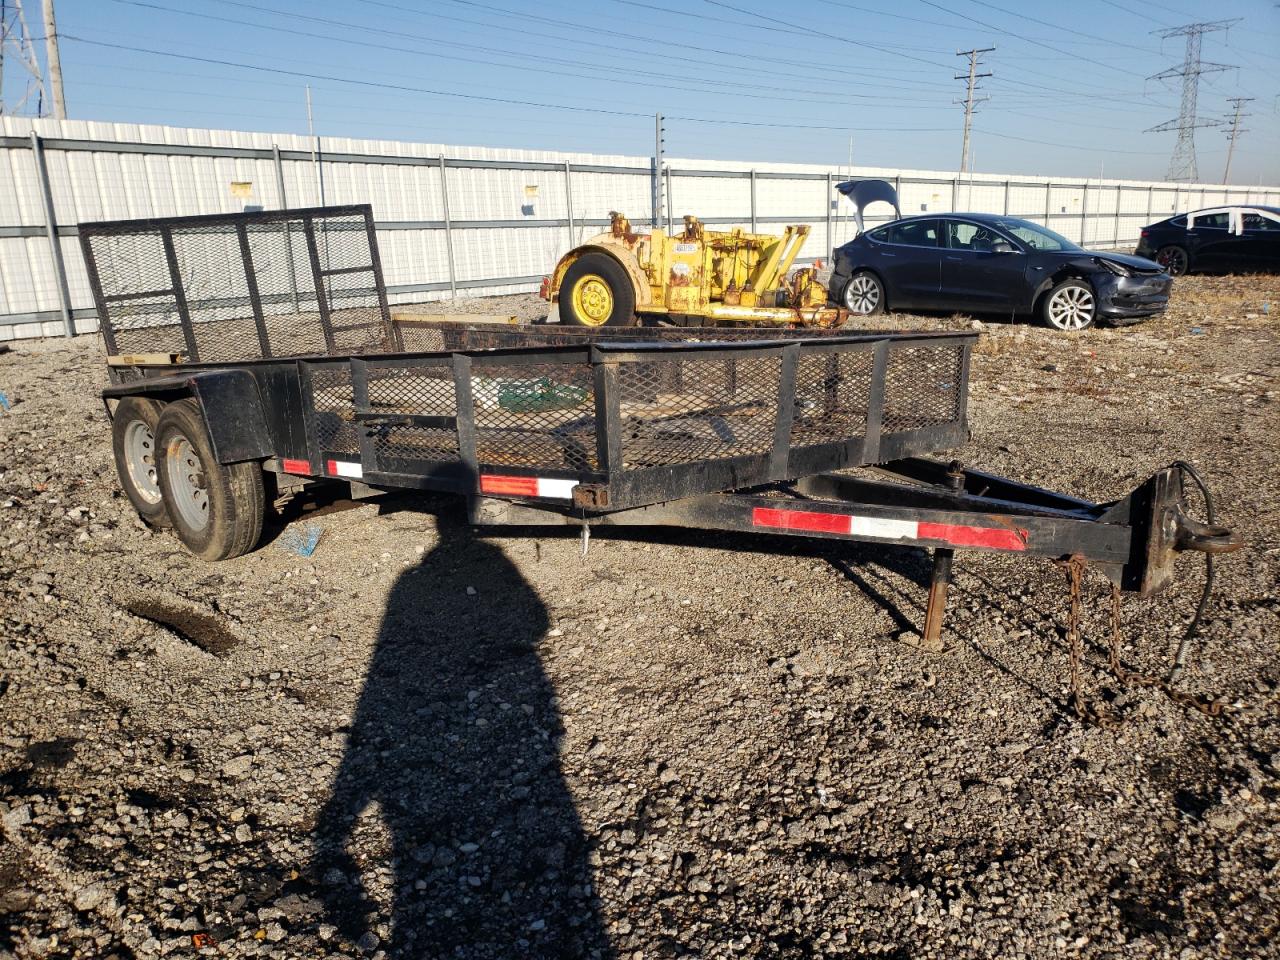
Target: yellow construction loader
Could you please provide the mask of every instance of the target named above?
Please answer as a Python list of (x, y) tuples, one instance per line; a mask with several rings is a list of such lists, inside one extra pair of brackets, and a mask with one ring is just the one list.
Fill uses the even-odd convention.
[(632, 326), (647, 318), (683, 325), (764, 325), (835, 327), (847, 319), (847, 311), (828, 304), (828, 291), (816, 278), (817, 266), (790, 270), (810, 229), (807, 225), (788, 225), (781, 236), (748, 233), (738, 228), (725, 232), (708, 231), (696, 217), (685, 215), (683, 232), (672, 237), (660, 228), (644, 234), (634, 233), (626, 216), (611, 212), (611, 229), (567, 253), (542, 285), (541, 296), (558, 305), (561, 323), (585, 326)]

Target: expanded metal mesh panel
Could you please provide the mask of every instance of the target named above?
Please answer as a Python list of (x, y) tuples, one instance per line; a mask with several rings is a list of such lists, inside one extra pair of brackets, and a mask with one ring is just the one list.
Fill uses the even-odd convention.
[(871, 351), (803, 351), (797, 363), (795, 409), (792, 430), (792, 445), (799, 447), (842, 441), (865, 434), (868, 409), (871, 392), (874, 356)]
[(356, 354), (395, 349), (394, 331), (390, 323), (368, 207), (353, 207), (117, 222), (80, 225), (81, 240), (109, 353), (180, 353), (193, 362), (224, 362), (270, 357)]
[(768, 453), (772, 448), (778, 413), (781, 358), (777, 353), (721, 359), (705, 359), (679, 355), (617, 365), (623, 469), (677, 464)]
[(890, 352), (885, 380), (885, 393), (882, 429), (885, 433), (914, 430), (952, 423), (962, 417), (964, 345), (958, 343), (934, 346), (918, 346), (894, 344)]
[(584, 471), (597, 470), (595, 399), (591, 364), (583, 362), (513, 363), (491, 362), (473, 360), (471, 383), (473, 401), (477, 457), (480, 464), (533, 466)]
[(395, 414), (422, 417), (454, 418), (457, 414), (457, 400), (452, 366), (448, 360), (417, 361), (401, 366), (371, 366), (366, 369), (368, 404), (366, 411), (380, 417), (367, 426), (373, 442), (374, 454), (381, 469), (393, 472), (412, 471), (412, 461), (455, 462), (461, 460), (456, 427), (396, 421)]
[(359, 453), (359, 437), (354, 422), (355, 409), (350, 368), (344, 365), (313, 368), (310, 373), (312, 397), (312, 434), (319, 453)]

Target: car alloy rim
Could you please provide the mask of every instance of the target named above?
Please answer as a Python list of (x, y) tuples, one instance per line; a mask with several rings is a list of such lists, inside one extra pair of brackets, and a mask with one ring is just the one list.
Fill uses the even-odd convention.
[(193, 530), (201, 530), (207, 525), (209, 517), (209, 499), (203, 465), (189, 440), (181, 434), (177, 434), (169, 441), (166, 453), (166, 464), (170, 491), (172, 495), (172, 506), (178, 513), (185, 524)]
[(1055, 327), (1065, 330), (1080, 330), (1089, 325), (1093, 319), (1094, 309), (1094, 296), (1088, 289), (1078, 286), (1069, 286), (1057, 291), (1049, 302), (1049, 319)]
[(125, 430), (124, 441), (125, 462), (131, 483), (142, 499), (151, 505), (159, 503), (161, 496), (157, 481), (155, 461), (154, 438), (152, 431), (146, 423), (140, 420), (134, 420), (129, 423)]
[(1156, 260), (1162, 266), (1166, 268), (1168, 272), (1174, 275), (1178, 275), (1183, 272), (1185, 264), (1185, 254), (1179, 249), (1175, 248), (1163, 252)]
[(859, 314), (871, 314), (878, 304), (880, 297), (880, 291), (875, 281), (865, 275), (852, 279), (846, 289), (845, 300), (846, 306), (851, 312)]

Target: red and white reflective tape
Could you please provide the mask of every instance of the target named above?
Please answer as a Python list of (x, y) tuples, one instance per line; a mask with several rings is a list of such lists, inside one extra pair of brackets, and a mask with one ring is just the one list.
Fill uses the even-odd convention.
[(959, 547), (978, 547), (1016, 551), (1026, 551), (1026, 530), (911, 521), (796, 510), (754, 508), (752, 518), (753, 526), (781, 529), (818, 532), (887, 540), (933, 540)]
[(289, 474), (310, 475), (312, 472), (310, 464), (307, 460), (287, 458), (282, 458), (280, 462), (282, 471)]
[(352, 479), (361, 479), (363, 475), (362, 465), (358, 462), (354, 462), (331, 459), (326, 464), (328, 475)]
[(514, 496), (563, 499), (572, 499), (572, 490), (579, 482), (574, 479), (566, 479), (482, 474), (479, 481), (480, 491), (487, 494)]

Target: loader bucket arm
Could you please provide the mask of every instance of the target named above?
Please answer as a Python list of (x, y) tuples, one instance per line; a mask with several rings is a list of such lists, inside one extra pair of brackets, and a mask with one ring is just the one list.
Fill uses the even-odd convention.
[(860, 235), (864, 229), (863, 212), (868, 205), (875, 202), (886, 202), (893, 206), (896, 219), (901, 217), (897, 192), (893, 185), (883, 180), (851, 180), (838, 183), (835, 188), (848, 199), (854, 207), (854, 215), (857, 226), (857, 231)]

